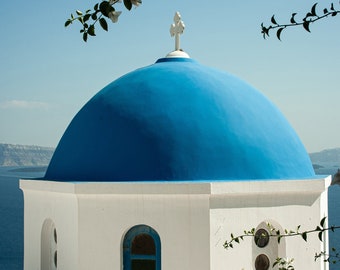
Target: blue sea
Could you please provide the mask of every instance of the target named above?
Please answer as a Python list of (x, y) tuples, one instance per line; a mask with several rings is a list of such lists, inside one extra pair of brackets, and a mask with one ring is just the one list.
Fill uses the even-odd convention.
[[(43, 176), (47, 167), (0, 167), (0, 270), (23, 270), (23, 195), (19, 187), (19, 178), (34, 178)], [(340, 205), (339, 201), (340, 195), (340, 185), (330, 187), (329, 192), (329, 225), (340, 225)], [(340, 252), (340, 230), (329, 234), (330, 240), (330, 247), (334, 247)], [(323, 168), (317, 171), (318, 174), (328, 175), (336, 172), (336, 167), (331, 167), (329, 168)], [(330, 265), (330, 270), (335, 270), (335, 265)]]

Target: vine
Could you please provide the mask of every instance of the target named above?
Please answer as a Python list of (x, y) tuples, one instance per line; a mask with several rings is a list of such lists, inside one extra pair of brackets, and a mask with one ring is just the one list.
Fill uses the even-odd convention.
[(307, 32), (311, 32), (310, 29), (310, 25), (315, 22), (324, 19), (328, 17), (334, 17), (338, 14), (340, 13), (340, 10), (334, 8), (334, 4), (332, 2), (329, 8), (324, 8), (321, 16), (318, 14), (316, 9), (317, 5), (317, 3), (315, 3), (312, 7), (310, 11), (306, 13), (306, 15), (300, 20), (302, 21), (297, 21), (295, 17), (296, 17), (297, 13), (292, 13), (290, 20), (290, 23), (283, 24), (279, 24), (275, 18), (275, 14), (271, 18), (271, 25), (265, 27), (263, 23), (261, 25), (261, 33), (263, 34), (263, 38), (269, 37), (269, 32), (277, 28), (276, 32), (276, 36), (280, 41), (281, 39), (281, 35), (283, 30), (289, 27), (302, 26)]
[[(96, 36), (96, 25), (98, 22), (103, 30), (108, 31), (108, 24), (106, 18), (110, 19), (114, 23), (116, 23), (122, 11), (116, 11), (114, 5), (121, 2), (121, 0), (110, 0), (108, 1), (103, 1), (94, 5), (93, 9), (89, 9), (84, 12), (80, 11), (81, 10), (76, 10), (75, 14), (72, 13), (65, 23), (65, 27), (67, 27), (76, 21), (80, 22), (82, 26), (80, 32), (84, 41), (87, 42), (88, 36)], [(124, 0), (124, 5), (127, 10), (131, 10), (133, 6), (138, 6), (143, 2), (140, 0)]]
[[(256, 235), (255, 227), (250, 230), (245, 230), (242, 235), (235, 236), (232, 232), (228, 241), (227, 239), (223, 245), (225, 249), (233, 248), (234, 244), (238, 244), (242, 241), (247, 237), (251, 237), (258, 241), (266, 237), (277, 238), (279, 244), (282, 238), (283, 238), (300, 236), (306, 243), (308, 239), (308, 235), (312, 234), (317, 233), (320, 241), (323, 241), (323, 234), (325, 231), (329, 231), (333, 232), (338, 229), (340, 229), (340, 226), (334, 226), (326, 227), (325, 225), (326, 217), (324, 217), (316, 228), (312, 230), (301, 231), (301, 227), (300, 225), (294, 230), (288, 230), (286, 229), (282, 232), (269, 223), (266, 223), (269, 234), (267, 235), (263, 233), (259, 235)], [(325, 261), (333, 264), (340, 263), (340, 255), (335, 248), (331, 248), (329, 255), (325, 252), (320, 252), (315, 254), (314, 259), (317, 260), (321, 258)], [(273, 267), (277, 265), (280, 270), (295, 270), (292, 264), (294, 260), (285, 258), (277, 258), (275, 262), (273, 263)]]

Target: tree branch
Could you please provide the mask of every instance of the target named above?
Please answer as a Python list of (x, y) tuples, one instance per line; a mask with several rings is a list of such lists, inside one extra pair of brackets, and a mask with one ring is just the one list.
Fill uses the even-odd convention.
[[(122, 11), (116, 11), (113, 6), (122, 1), (118, 0), (110, 0), (108, 1), (102, 1), (94, 5), (93, 9), (88, 9), (84, 14), (81, 10), (76, 10), (75, 15), (71, 14), (70, 18), (65, 21), (65, 27), (67, 27), (75, 21), (79, 21), (83, 28), (79, 31), (82, 35), (84, 41), (86, 42), (89, 36), (95, 36), (95, 26), (98, 21), (103, 30), (108, 31), (108, 25), (105, 17), (110, 19), (114, 23), (118, 22), (118, 18)], [(143, 2), (140, 0), (124, 0), (124, 5), (127, 10), (131, 10), (133, 5), (138, 6)]]
[(310, 24), (315, 22), (326, 18), (330, 16), (333, 17), (340, 13), (340, 10), (336, 10), (333, 3), (331, 3), (331, 5), (329, 9), (325, 8), (323, 9), (323, 13), (322, 15), (318, 15), (316, 11), (317, 2), (312, 7), (310, 11), (311, 12), (306, 13), (306, 14), (302, 20), (298, 22), (295, 19), (295, 15), (296, 17), (297, 13), (292, 13), (290, 20), (290, 23), (282, 24), (277, 23), (277, 22), (274, 14), (271, 18), (271, 25), (265, 27), (263, 23), (261, 25), (261, 33), (263, 34), (263, 38), (269, 37), (269, 34), (271, 30), (277, 29), (276, 33), (276, 37), (280, 40), (281, 40), (281, 34), (283, 30), (289, 27), (292, 27), (301, 26), (308, 32), (310, 32)]

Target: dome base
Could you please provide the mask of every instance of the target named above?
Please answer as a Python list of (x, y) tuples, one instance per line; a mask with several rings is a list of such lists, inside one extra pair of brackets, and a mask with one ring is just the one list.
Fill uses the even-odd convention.
[(183, 58), (190, 58), (190, 56), (185, 52), (180, 50), (177, 50), (173, 51), (167, 54), (166, 57), (167, 58), (176, 58), (174, 57)]

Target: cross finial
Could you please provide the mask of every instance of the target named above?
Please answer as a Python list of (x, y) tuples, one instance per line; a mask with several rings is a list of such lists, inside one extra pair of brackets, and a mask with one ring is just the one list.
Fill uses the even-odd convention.
[(178, 12), (176, 12), (174, 18), (174, 22), (171, 26), (170, 28), (170, 32), (171, 36), (175, 36), (175, 51), (181, 50), (180, 49), (180, 42), (179, 37), (183, 32), (185, 27), (184, 23), (181, 19), (180, 13)]

